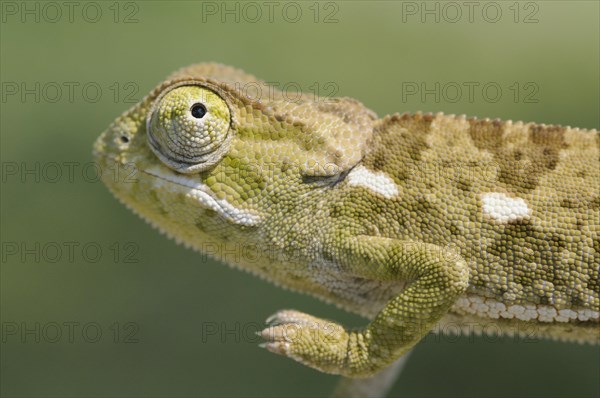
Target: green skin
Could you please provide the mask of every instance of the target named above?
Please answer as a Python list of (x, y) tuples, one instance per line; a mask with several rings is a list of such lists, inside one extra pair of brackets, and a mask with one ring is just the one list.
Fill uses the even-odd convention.
[[(359, 379), (382, 371), (407, 352), (436, 325), (453, 322), (477, 333), (492, 321), (504, 334), (532, 333), (536, 336), (599, 343), (600, 281), (599, 166), (600, 136), (597, 131), (439, 115), (394, 115), (380, 119), (356, 100), (344, 98), (328, 99), (306, 96), (290, 102), (282, 94), (240, 70), (217, 64), (198, 64), (177, 72), (111, 125), (94, 144), (95, 159), (103, 167), (135, 171), (132, 179), (125, 173), (103, 173), (105, 183), (114, 194), (130, 208), (177, 241), (288, 288), (313, 295), (372, 319), (364, 329), (349, 331), (338, 324), (292, 310), (278, 311), (262, 333), (266, 348), (322, 371)], [(512, 206), (522, 202), (527, 210), (516, 208), (514, 218), (502, 219), (502, 211), (484, 209), (483, 198), (490, 193), (501, 194)], [(489, 309), (471, 310), (468, 302), (480, 299), (500, 305), (512, 315), (524, 307), (534, 315), (499, 316)], [(265, 88), (260, 102), (243, 96), (239, 86), (249, 83)], [(553, 319), (537, 318), (543, 312)]]

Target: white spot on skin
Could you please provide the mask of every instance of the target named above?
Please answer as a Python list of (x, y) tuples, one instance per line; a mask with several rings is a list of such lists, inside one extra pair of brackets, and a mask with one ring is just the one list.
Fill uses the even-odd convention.
[(208, 186), (192, 178), (181, 175), (173, 175), (164, 173), (157, 169), (148, 169), (143, 172), (175, 185), (181, 188), (185, 188), (187, 195), (195, 199), (202, 207), (214, 210), (230, 222), (240, 225), (252, 226), (260, 223), (260, 218), (257, 214), (237, 208), (225, 200), (216, 198), (216, 196)]
[(514, 318), (525, 321), (554, 322), (567, 323), (575, 320), (584, 321), (598, 321), (600, 316), (599, 312), (586, 308), (582, 308), (564, 309), (558, 310), (554, 307), (548, 305), (534, 304), (523, 304), (505, 305), (505, 304), (490, 298), (484, 298), (474, 295), (466, 295), (458, 299), (453, 307), (455, 311), (463, 312), (476, 315), (482, 317), (497, 319), (501, 318), (510, 319)]
[(501, 223), (507, 223), (523, 219), (529, 217), (531, 212), (524, 199), (518, 198), (512, 198), (502, 193), (486, 193), (481, 196), (483, 204), (482, 209), (484, 214)]
[(359, 165), (352, 170), (347, 176), (347, 180), (350, 185), (363, 187), (380, 194), (389, 199), (399, 194), (399, 190), (398, 187), (391, 178), (382, 172), (374, 172), (361, 165)]

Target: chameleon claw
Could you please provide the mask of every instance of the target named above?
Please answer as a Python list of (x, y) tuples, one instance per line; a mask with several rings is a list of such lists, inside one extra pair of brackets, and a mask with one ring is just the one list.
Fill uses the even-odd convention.
[(269, 351), (277, 354), (287, 356), (289, 351), (289, 343), (281, 343), (277, 342), (279, 343), (265, 343), (261, 344), (261, 347), (265, 348)]

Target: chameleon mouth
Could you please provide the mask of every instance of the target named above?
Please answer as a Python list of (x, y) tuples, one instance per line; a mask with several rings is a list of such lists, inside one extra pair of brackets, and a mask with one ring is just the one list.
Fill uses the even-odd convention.
[(176, 188), (174, 189), (185, 191), (185, 195), (197, 201), (203, 207), (214, 211), (223, 217), (228, 221), (238, 225), (251, 226), (255, 226), (259, 224), (261, 220), (260, 216), (254, 212), (247, 210), (237, 208), (225, 200), (217, 198), (214, 192), (205, 184), (189, 177), (181, 175), (168, 174), (164, 173), (158, 168), (154, 167), (140, 171), (158, 180), (157, 187), (159, 188), (164, 185)]

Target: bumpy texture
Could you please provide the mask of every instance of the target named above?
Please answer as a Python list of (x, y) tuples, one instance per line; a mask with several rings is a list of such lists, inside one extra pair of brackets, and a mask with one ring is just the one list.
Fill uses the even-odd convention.
[[(356, 100), (345, 98), (314, 98), (308, 94), (293, 100), (240, 70), (217, 64), (200, 64), (177, 71), (138, 104), (118, 118), (94, 144), (96, 160), (104, 167), (135, 170), (134, 178), (114, 179), (114, 173), (103, 173), (106, 184), (119, 199), (154, 226), (180, 242), (291, 289), (308, 293), (373, 319), (364, 329), (349, 331), (338, 324), (292, 310), (281, 311), (272, 316), (262, 334), (267, 348), (325, 372), (364, 378), (383, 370), (405, 353), (435, 326), (455, 323), (466, 330), (513, 333), (597, 343), (599, 339), (600, 284), (599, 160), (600, 138), (599, 132), (564, 127), (430, 114), (394, 115), (380, 119)], [(246, 97), (249, 85), (262, 99)]]

